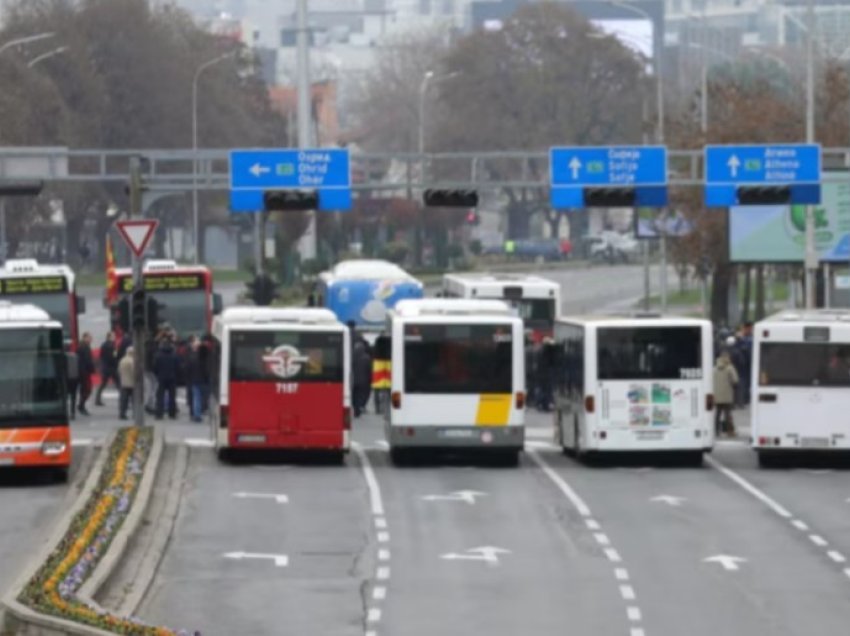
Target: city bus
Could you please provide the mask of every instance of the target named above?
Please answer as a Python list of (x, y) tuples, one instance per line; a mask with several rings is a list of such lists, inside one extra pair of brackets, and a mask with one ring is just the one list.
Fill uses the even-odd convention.
[(385, 324), (388, 310), (401, 300), (422, 298), (424, 294), (424, 285), (397, 265), (383, 260), (356, 259), (340, 262), (330, 270), (320, 274), (314, 293), (315, 305), (331, 309), (340, 321), (347, 324), (352, 320), (358, 330), (369, 332), (379, 332)]
[(61, 481), (67, 481), (71, 458), (71, 444), (68, 414), (67, 365), (63, 328), (60, 322), (50, 317), (46, 311), (31, 304), (14, 304), (0, 300), (0, 467), (30, 467), (50, 470)]
[(516, 465), (524, 443), (525, 374), (524, 361), (523, 322), (506, 303), (499, 301), (448, 299), (401, 300), (387, 318), (391, 343), (391, 368), (390, 407), (386, 412), (385, 433), (393, 463), (402, 465), (412, 452), (427, 450), (472, 450), (485, 452), (509, 465)]
[[(222, 311), (222, 301), (221, 296), (213, 291), (213, 273), (208, 267), (201, 265), (181, 265), (172, 260), (147, 260), (143, 266), (143, 278), (145, 291), (152, 294), (159, 306), (158, 315), (158, 322), (163, 324), (167, 323), (177, 334), (180, 341), (185, 341), (190, 335), (201, 336), (211, 331), (213, 317)], [(119, 298), (113, 310), (128, 304), (120, 301), (128, 297), (133, 289), (133, 277), (131, 268), (116, 268), (115, 273)], [(129, 325), (128, 316), (117, 318)], [(149, 329), (155, 330), (156, 326), (149, 325)]]
[(526, 331), (536, 343), (553, 334), (554, 321), (560, 314), (561, 301), (560, 286), (555, 282), (538, 276), (519, 274), (444, 274), (443, 279), (443, 295), (452, 298), (483, 299), (494, 299), (503, 300), (517, 310), (519, 317), (523, 319)]
[(221, 459), (226, 459), (231, 450), (303, 450), (324, 451), (341, 462), (350, 447), (351, 407), (350, 332), (329, 310), (318, 308), (233, 307), (227, 309), (215, 319), (213, 327), (214, 348), (209, 357), (212, 381), (210, 423), (217, 453)]
[(759, 322), (754, 327), (751, 420), (751, 445), (757, 454), (761, 466), (772, 466), (796, 451), (827, 453), (850, 450), (850, 320), (850, 309), (837, 310), (786, 310)]
[(711, 451), (714, 443), (713, 348), (711, 323), (707, 320), (646, 315), (563, 317), (555, 323), (555, 375), (553, 382), (555, 397), (555, 436), (565, 452), (582, 458), (603, 453), (657, 451), (677, 454), (689, 463), (701, 465), (704, 453)]
[(0, 299), (16, 304), (31, 304), (46, 311), (50, 317), (62, 324), (65, 349), (76, 350), (80, 336), (78, 316), (85, 312), (85, 298), (77, 295), (75, 275), (72, 269), (66, 265), (40, 264), (36, 259), (9, 259), (0, 270)]

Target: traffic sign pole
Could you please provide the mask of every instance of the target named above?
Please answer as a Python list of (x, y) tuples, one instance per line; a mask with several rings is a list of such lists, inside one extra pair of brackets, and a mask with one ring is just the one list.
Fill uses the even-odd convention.
[[(137, 320), (131, 320), (133, 335), (134, 359), (133, 412), (135, 426), (139, 427), (144, 426), (144, 384), (146, 335), (144, 326), (136, 326)], [(140, 157), (133, 157), (130, 161), (130, 213), (132, 218), (136, 219), (142, 217), (142, 191)], [(132, 257), (133, 287), (134, 291), (143, 289), (142, 260), (141, 255), (143, 249), (139, 252), (131, 245)], [(127, 305), (132, 306), (132, 302)]]

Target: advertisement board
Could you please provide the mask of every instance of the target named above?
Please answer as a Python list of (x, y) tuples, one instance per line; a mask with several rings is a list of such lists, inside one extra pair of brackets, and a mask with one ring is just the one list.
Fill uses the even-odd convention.
[[(800, 263), (804, 259), (805, 241), (806, 205), (781, 206), (737, 206), (729, 209), (729, 248), (731, 261), (742, 263)], [(815, 241), (820, 260), (826, 262), (847, 262), (850, 257), (850, 185), (843, 174), (844, 182), (826, 181), (822, 184), (822, 203), (815, 206)]]
[(670, 210), (662, 211), (656, 208), (636, 208), (635, 213), (635, 239), (656, 239), (662, 236), (675, 237), (685, 236), (693, 232), (693, 224), (681, 212)]

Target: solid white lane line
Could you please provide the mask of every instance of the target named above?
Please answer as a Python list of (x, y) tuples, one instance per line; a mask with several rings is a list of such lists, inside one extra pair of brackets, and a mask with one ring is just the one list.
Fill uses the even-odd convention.
[(633, 588), (629, 585), (620, 585), (620, 592), (624, 600), (635, 600), (635, 593)]
[(380, 487), (369, 459), (362, 447), (358, 442), (352, 442), (352, 449), (358, 457), (361, 465), (370, 495), (371, 509), (373, 515), (383, 517), (384, 515), (384, 507)]
[(816, 545), (820, 547), (825, 547), (829, 544), (824, 538), (818, 535), (813, 534), (809, 536), (810, 540)]
[(641, 610), (637, 607), (633, 606), (629, 606), (627, 609), (627, 615), (630, 621), (635, 622), (640, 621), (642, 617)]
[(589, 507), (564, 479), (553, 470), (547, 463), (543, 461), (536, 450), (528, 450), (527, 453), (532, 459), (543, 471), (572, 504), (582, 517), (590, 517), (591, 513)]
[(615, 549), (611, 548), (606, 548), (604, 551), (606, 556), (610, 561), (615, 562), (619, 562), (622, 560), (619, 554)]
[(837, 563), (842, 563), (846, 562), (846, 558), (840, 553), (836, 551), (833, 550), (826, 552), (830, 559)]
[(738, 474), (725, 466), (711, 456), (706, 456), (706, 460), (708, 464), (726, 476), (763, 503), (769, 507), (782, 517), (788, 519), (792, 518), (791, 513), (769, 496)]
[(372, 623), (381, 621), (382, 611), (377, 608), (369, 608), (367, 616), (367, 621)]
[(587, 527), (591, 530), (600, 530), (600, 524), (595, 520), (591, 518), (589, 518), (585, 520)]
[(373, 594), (373, 600), (384, 600), (386, 597), (386, 587), (382, 586), (374, 587)]
[(808, 531), (809, 529), (808, 525), (802, 521), (798, 519), (794, 519), (791, 523), (798, 529), (802, 531)]
[(614, 572), (615, 572), (615, 577), (620, 581), (629, 581), (629, 576), (628, 571), (624, 568), (616, 568)]
[(594, 537), (599, 544), (605, 546), (610, 545), (610, 541), (608, 537), (603, 533), (594, 533)]
[(385, 549), (382, 549), (378, 551), (378, 559), (382, 561), (388, 561), (390, 558), (390, 551)]
[(390, 567), (378, 567), (376, 573), (376, 578), (379, 580), (385, 580), (389, 579), (390, 575)]

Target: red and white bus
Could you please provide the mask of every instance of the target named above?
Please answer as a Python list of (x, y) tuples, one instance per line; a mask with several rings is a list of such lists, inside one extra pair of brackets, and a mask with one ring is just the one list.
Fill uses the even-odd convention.
[[(160, 307), (159, 320), (166, 323), (175, 330), (181, 342), (191, 335), (201, 336), (211, 331), (213, 316), (220, 313), (222, 305), (221, 297), (213, 291), (213, 273), (208, 267), (200, 265), (181, 265), (172, 260), (147, 260), (143, 267), (144, 290), (154, 297)], [(117, 268), (115, 272), (119, 299), (128, 297), (133, 289), (132, 269), (128, 268)], [(154, 331), (156, 326), (148, 326)]]
[(215, 447), (220, 458), (225, 459), (231, 450), (304, 450), (327, 451), (341, 462), (349, 449), (351, 421), (350, 332), (330, 310), (318, 308), (282, 308), (237, 307), (228, 309), (215, 319), (213, 327), (213, 349), (210, 353), (212, 385), (210, 420)]
[(77, 295), (74, 271), (68, 265), (40, 264), (34, 259), (15, 259), (6, 261), (4, 267), (0, 268), (0, 299), (17, 304), (31, 304), (44, 310), (54, 320), (62, 324), (65, 349), (75, 350), (80, 337), (78, 319), (79, 314), (85, 313), (85, 299)]
[(68, 417), (67, 362), (63, 339), (63, 328), (59, 321), (53, 319), (42, 309), (30, 304), (17, 305), (0, 300), (0, 467), (31, 467), (51, 470), (59, 480), (66, 482), (71, 461), (71, 443)]

